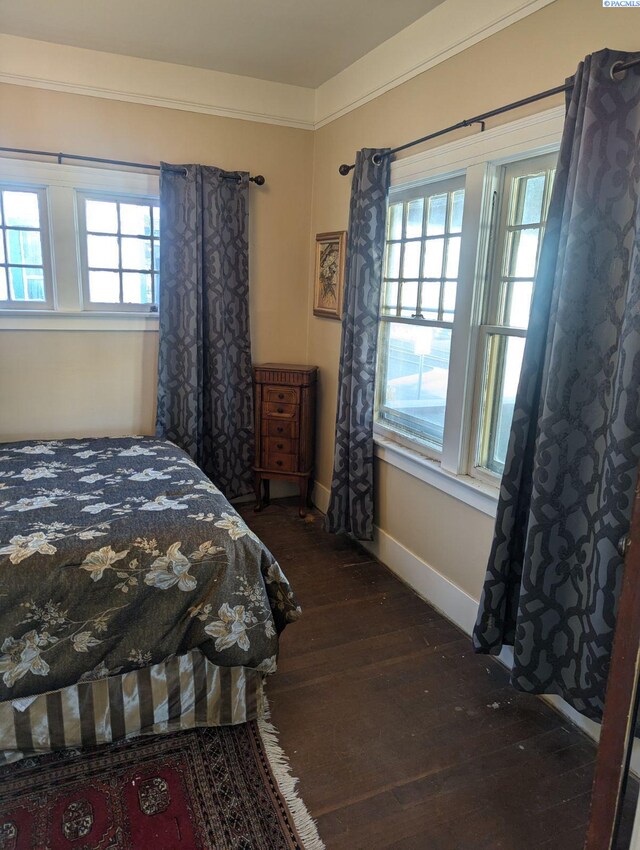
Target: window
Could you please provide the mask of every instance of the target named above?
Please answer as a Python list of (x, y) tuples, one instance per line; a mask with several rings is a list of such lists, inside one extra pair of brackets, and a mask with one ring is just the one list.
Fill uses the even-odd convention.
[(380, 376), (378, 410), (378, 419), (410, 435), (415, 435), (437, 449), (443, 444), (451, 338), (455, 309), (464, 198), (463, 180), (459, 179), (412, 191), (392, 193), (389, 206), (380, 330)]
[(5, 329), (71, 329), (89, 325), (93, 328), (132, 330), (145, 329), (157, 322), (160, 247), (159, 228), (158, 175), (87, 166), (59, 164), (0, 157), (0, 328)]
[(48, 268), (45, 264), (48, 245), (45, 237), (47, 225), (44, 190), (31, 187), (3, 185), (0, 189), (0, 307), (24, 309), (50, 307), (50, 278)]
[(494, 240), (497, 248), (486, 310), (487, 323), (481, 326), (482, 385), (476, 465), (498, 475), (503, 472), (530, 311), (534, 282), (555, 171), (555, 155), (512, 164), (504, 168), (500, 217)]
[(156, 309), (159, 272), (159, 206), (148, 199), (123, 198), (95, 195), (79, 195), (79, 217), (82, 236), (81, 254), (84, 297), (87, 307), (102, 309), (129, 309), (134, 305), (139, 308)]
[(562, 124), (562, 110), (550, 111), (534, 119), (525, 119), (393, 163), (381, 300), (375, 425), (378, 455), (489, 513), (504, 465), (538, 262), (549, 206)]

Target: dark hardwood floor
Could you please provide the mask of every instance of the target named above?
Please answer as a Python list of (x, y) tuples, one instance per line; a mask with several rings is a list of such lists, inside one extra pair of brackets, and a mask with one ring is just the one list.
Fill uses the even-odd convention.
[[(259, 515), (244, 505), (242, 515), (276, 556), (296, 591), (304, 617), (282, 634), (280, 668), (267, 687), (273, 719), (306, 803), (329, 850), (392, 849), (413, 850), (583, 850), (596, 748), (590, 739), (537, 698), (518, 693), (509, 686), (506, 671), (493, 659), (472, 653), (469, 638), (349, 539), (325, 534), (319, 513), (300, 521), (295, 504), (276, 502)], [(628, 847), (636, 787), (628, 793), (624, 833), (618, 847)]]

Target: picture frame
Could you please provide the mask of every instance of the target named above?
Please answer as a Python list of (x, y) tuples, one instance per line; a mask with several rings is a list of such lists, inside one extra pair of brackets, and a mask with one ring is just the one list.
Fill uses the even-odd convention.
[(341, 320), (343, 309), (345, 259), (347, 231), (336, 231), (316, 234), (314, 291), (313, 314), (316, 316)]

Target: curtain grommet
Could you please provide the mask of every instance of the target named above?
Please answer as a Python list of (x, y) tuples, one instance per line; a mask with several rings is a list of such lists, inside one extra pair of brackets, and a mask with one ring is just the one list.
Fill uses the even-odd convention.
[[(619, 72), (618, 70), (621, 66), (625, 65), (623, 61), (617, 61), (611, 66), (610, 71), (610, 76), (612, 80), (617, 81), (623, 79), (626, 75), (626, 70)], [(616, 76), (620, 72), (621, 76)]]

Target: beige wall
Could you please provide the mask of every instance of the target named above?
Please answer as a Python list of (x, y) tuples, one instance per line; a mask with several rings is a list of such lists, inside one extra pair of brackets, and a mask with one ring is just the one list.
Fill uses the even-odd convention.
[[(306, 350), (308, 243), (310, 224), (313, 133), (302, 130), (11, 85), (0, 85), (0, 115), (12, 117), (0, 123), (0, 145), (65, 151), (141, 162), (197, 162), (265, 174), (266, 186), (250, 188), (251, 325), (254, 362), (273, 360), (301, 362)], [(0, 441), (35, 437), (153, 432), (155, 413), (155, 386), (157, 334), (137, 332), (0, 331)]]
[[(394, 146), (506, 103), (562, 83), (586, 54), (604, 47), (637, 51), (640, 16), (635, 9), (606, 10), (598, 0), (560, 0), (315, 132), (312, 233), (347, 228), (350, 180), (337, 175), (338, 164), (353, 161), (355, 151), (363, 147)], [(493, 520), (389, 465), (378, 463), (377, 522), (384, 531), (474, 597), (479, 596), (491, 539)], [(339, 323), (311, 316), (309, 320), (308, 361), (320, 365), (322, 397), (319, 409), (318, 448), (318, 481), (326, 488), (330, 486), (340, 337)], [(504, 122), (561, 102), (558, 98), (503, 117)]]

